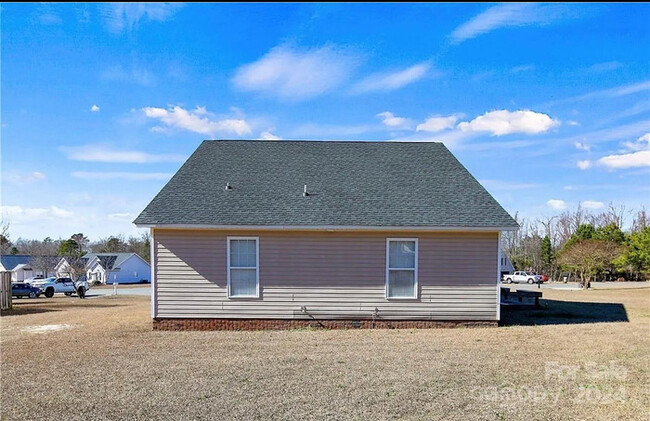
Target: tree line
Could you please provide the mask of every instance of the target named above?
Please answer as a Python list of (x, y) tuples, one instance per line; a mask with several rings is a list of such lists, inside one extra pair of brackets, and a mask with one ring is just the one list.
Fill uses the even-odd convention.
[[(515, 217), (521, 228), (515, 232), (507, 232), (502, 235), (502, 251), (509, 256), (516, 270), (529, 270), (546, 274), (553, 280), (561, 280), (566, 277), (578, 280), (585, 288), (593, 281), (624, 280), (650, 280), (650, 226), (645, 208), (635, 212), (626, 210), (624, 206), (616, 207), (611, 203), (606, 211), (594, 214), (589, 212), (580, 206), (574, 211), (566, 211), (556, 216), (531, 220)], [(624, 232), (622, 228), (630, 218), (631, 222), (629, 229)]]

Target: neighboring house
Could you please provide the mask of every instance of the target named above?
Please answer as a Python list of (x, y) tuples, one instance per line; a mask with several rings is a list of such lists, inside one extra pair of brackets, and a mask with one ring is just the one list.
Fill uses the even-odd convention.
[[(85, 277), (88, 282), (99, 282), (109, 284), (117, 283), (120, 284), (150, 282), (151, 269), (149, 264), (135, 253), (88, 253), (80, 258), (83, 266), (85, 266)], [(73, 264), (64, 256), (57, 265), (57, 276), (66, 277), (74, 277), (72, 267), (79, 264)]]
[[(20, 282), (33, 277), (45, 277), (52, 274), (52, 272), (45, 272), (41, 269), (36, 267), (33, 261), (33, 257), (29, 255), (2, 255), (0, 258), (0, 271), (10, 271), (12, 274), (12, 282)], [(44, 256), (37, 259), (48, 259), (53, 262), (58, 257), (52, 256)], [(52, 267), (52, 264), (48, 263), (47, 266)]]
[(148, 263), (135, 253), (90, 253), (83, 256), (89, 260), (86, 266), (86, 275), (88, 282), (93, 282), (97, 281), (107, 284), (112, 284), (116, 283), (120, 284), (150, 282), (151, 270), (149, 263)]
[[(56, 273), (57, 277), (66, 277), (71, 278), (75, 280), (86, 280), (85, 268), (88, 262), (88, 258), (85, 256), (81, 257), (61, 257), (55, 268)], [(81, 272), (81, 268), (84, 268), (83, 273), (81, 275), (77, 272)]]
[(513, 273), (515, 269), (509, 257), (505, 254), (504, 254), (502, 250), (501, 255), (500, 270), (502, 275), (505, 274)]
[(155, 329), (238, 329), (281, 328), (310, 325), (336, 327), (424, 327), (451, 324), (496, 324), (499, 319), (500, 231), (518, 229), (516, 222), (441, 143), (292, 141), (204, 141), (134, 222), (139, 227), (151, 228), (153, 273), (152, 314)]
[(30, 264), (31, 255), (2, 255), (0, 258), (0, 271), (10, 271), (12, 282), (21, 282), (33, 276), (33, 271)]

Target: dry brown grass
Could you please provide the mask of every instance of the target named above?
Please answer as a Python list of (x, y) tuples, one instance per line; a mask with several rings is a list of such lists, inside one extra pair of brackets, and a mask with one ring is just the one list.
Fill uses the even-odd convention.
[[(650, 290), (544, 291), (545, 302), (546, 310), (508, 317), (510, 326), (495, 328), (423, 330), (207, 332), (152, 332), (147, 298), (121, 296), (82, 300), (64, 297), (17, 302), (18, 314), (0, 317), (1, 332), (2, 419), (390, 419), (648, 419), (650, 402), (648, 390), (650, 336)], [(546, 362), (577, 368), (575, 378), (545, 377)], [(39, 334), (21, 332), (26, 326), (68, 324), (70, 329)], [(579, 302), (619, 303), (613, 306), (586, 305)], [(533, 319), (547, 324), (531, 326)]]

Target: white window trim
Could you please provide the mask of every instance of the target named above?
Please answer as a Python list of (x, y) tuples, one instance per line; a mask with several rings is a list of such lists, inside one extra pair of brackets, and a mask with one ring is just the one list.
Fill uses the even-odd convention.
[[(259, 293), (260, 288), (259, 275), (259, 237), (228, 236), (227, 239), (227, 286), (228, 298), (232, 299), (249, 298), (259, 298), (260, 294)], [(256, 248), (256, 267), (237, 267), (233, 269), (256, 269), (256, 295), (243, 295), (231, 296), (231, 273), (230, 258), (230, 246), (231, 240), (255, 240)]]
[[(419, 249), (419, 243), (418, 238), (386, 238), (386, 261), (385, 284), (385, 296), (387, 300), (415, 300), (419, 299), (419, 288), (418, 271)], [(413, 269), (403, 268), (395, 268), (391, 270), (414, 270), (414, 279), (415, 283), (414, 288), (414, 296), (410, 297), (389, 297), (389, 273), (391, 269), (389, 266), (390, 248), (390, 242), (396, 241), (415, 241), (415, 263)]]

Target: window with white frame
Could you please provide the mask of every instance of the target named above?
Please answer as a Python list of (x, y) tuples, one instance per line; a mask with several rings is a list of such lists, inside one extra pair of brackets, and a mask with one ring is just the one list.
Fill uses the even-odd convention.
[(229, 297), (240, 298), (255, 297), (259, 297), (259, 254), (258, 237), (228, 237), (227, 242), (227, 262), (228, 270), (227, 277)]
[(386, 246), (386, 298), (407, 298), (412, 299), (417, 298), (418, 284), (418, 239), (388, 238)]

